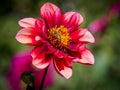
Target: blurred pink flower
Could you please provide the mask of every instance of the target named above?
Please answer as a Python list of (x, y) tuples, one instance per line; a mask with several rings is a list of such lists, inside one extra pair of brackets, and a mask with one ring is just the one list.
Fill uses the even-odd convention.
[(115, 3), (110, 6), (110, 8), (109, 13), (112, 14), (116, 15), (120, 15), (120, 0), (116, 0)]
[[(10, 71), (8, 75), (8, 82), (12, 90), (24, 90), (20, 87), (22, 87), (21, 82), (21, 75), (25, 72), (32, 72), (35, 76), (34, 84), (35, 86), (35, 90), (38, 90), (39, 88), (39, 86), (41, 83), (42, 78), (45, 70), (44, 69), (40, 70), (37, 70), (33, 69), (32, 64), (32, 57), (31, 57), (29, 52), (21, 52), (23, 53), (19, 53), (14, 56), (11, 62), (11, 66)], [(44, 87), (48, 87), (49, 85), (53, 84), (53, 78), (54, 80), (53, 75), (53, 70), (51, 66), (50, 66), (49, 70), (46, 76)]]
[[(89, 24), (88, 29), (90, 32), (94, 34), (96, 41), (97, 43), (101, 37), (101, 35), (103, 35), (105, 33), (106, 29), (108, 26), (108, 25), (112, 18), (113, 18), (120, 15), (120, 0), (115, 0), (115, 1), (110, 7), (108, 11), (105, 11), (107, 12), (103, 15), (104, 16), (100, 18), (96, 20), (95, 20)], [(97, 34), (95, 33), (100, 32)]]
[(41, 7), (40, 12), (42, 19), (30, 18), (25, 18), (19, 21), (19, 25), (23, 28), (17, 33), (16, 38), (19, 42), (25, 44), (35, 46), (31, 53), (32, 59), (33, 57), (32, 63), (35, 67), (39, 69), (43, 69), (45, 68), (53, 61), (56, 71), (62, 76), (68, 79), (69, 78), (72, 76), (72, 62), (76, 62), (82, 64), (94, 64), (94, 57), (92, 53), (86, 48), (86, 44), (95, 42), (94, 41), (94, 38), (90, 32), (86, 29), (80, 28), (77, 27), (83, 22), (83, 17), (77, 12), (67, 12), (63, 14), (60, 9), (60, 8), (55, 5), (51, 3), (47, 2)]
[(91, 23), (90, 24), (88, 27), (88, 28), (92, 33), (101, 32), (105, 30), (108, 24), (108, 18), (109, 17), (105, 16), (101, 18), (96, 20)]

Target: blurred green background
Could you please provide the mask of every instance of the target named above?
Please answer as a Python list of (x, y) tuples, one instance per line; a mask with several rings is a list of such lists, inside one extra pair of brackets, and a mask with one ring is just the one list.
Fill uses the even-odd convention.
[[(114, 0), (1, 0), (0, 5), (0, 90), (8, 90), (6, 82), (7, 84), (6, 74), (8, 73), (12, 56), (16, 53), (25, 49), (32, 48), (25, 45), (23, 45), (16, 41), (15, 37), (16, 33), (20, 30), (20, 28), (17, 22), (22, 18), (29, 17), (40, 17), (39, 14), (39, 10), (42, 5), (46, 2), (52, 2), (59, 6), (62, 10), (64, 12), (73, 10), (79, 12), (84, 16), (85, 20), (81, 27), (87, 27), (90, 23), (96, 19), (100, 18), (102, 15), (106, 13), (109, 8), (110, 5), (116, 1)], [(120, 90), (120, 38), (120, 17), (114, 17), (110, 22), (104, 34), (100, 36), (99, 40), (96, 44), (90, 45), (88, 46), (93, 53), (95, 57), (95, 64), (91, 66), (77, 64), (73, 64), (73, 75), (70, 79), (66, 80), (66, 79), (56, 74), (55, 83), (50, 87), (46, 89), (49, 90)]]

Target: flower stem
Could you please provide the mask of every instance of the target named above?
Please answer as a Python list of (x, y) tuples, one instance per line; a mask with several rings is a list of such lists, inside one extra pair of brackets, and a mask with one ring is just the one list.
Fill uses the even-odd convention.
[(41, 84), (39, 88), (39, 90), (42, 90), (44, 85), (45, 79), (47, 74), (48, 68), (50, 66), (47, 66), (44, 72), (43, 78), (42, 79)]

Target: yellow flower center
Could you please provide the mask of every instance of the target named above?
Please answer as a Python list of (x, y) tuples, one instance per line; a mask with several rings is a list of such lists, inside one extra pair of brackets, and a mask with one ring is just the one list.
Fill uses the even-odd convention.
[(51, 28), (48, 32), (48, 37), (49, 41), (51, 44), (52, 45), (57, 48), (59, 49), (63, 49), (68, 46), (68, 45), (70, 41), (70, 37), (68, 31), (67, 33), (67, 28), (66, 28), (62, 25), (59, 27), (55, 27)]

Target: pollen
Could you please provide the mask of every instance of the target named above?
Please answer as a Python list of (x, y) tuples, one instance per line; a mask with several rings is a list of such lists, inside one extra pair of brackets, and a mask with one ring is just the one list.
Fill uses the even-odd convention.
[(48, 37), (50, 44), (59, 49), (62, 49), (67, 47), (70, 42), (70, 37), (68, 31), (67, 33), (67, 28), (62, 25), (58, 27), (56, 26), (52, 28), (48, 31)]

